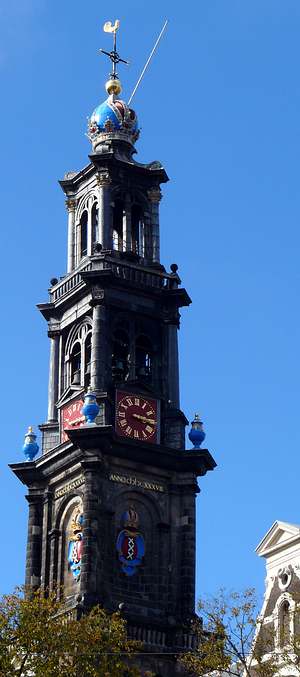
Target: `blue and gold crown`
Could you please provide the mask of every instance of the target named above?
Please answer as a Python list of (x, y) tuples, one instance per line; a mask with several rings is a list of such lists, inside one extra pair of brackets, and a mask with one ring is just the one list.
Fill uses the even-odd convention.
[(124, 512), (121, 517), (121, 522), (124, 527), (130, 528), (137, 529), (139, 524), (139, 517), (133, 506), (130, 506), (127, 511)]
[(136, 114), (126, 103), (117, 96), (121, 90), (121, 85), (118, 78), (111, 78), (106, 84), (106, 89), (109, 95), (107, 99), (94, 110), (88, 122), (88, 136), (95, 152), (100, 144), (110, 139), (123, 140), (133, 144), (137, 141), (139, 135), (138, 122)]

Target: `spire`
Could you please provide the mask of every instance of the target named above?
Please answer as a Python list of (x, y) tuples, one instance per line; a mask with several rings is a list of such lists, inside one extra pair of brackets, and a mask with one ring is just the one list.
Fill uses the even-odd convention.
[(108, 33), (112, 33), (113, 37), (113, 48), (110, 52), (100, 49), (101, 52), (108, 56), (112, 63), (112, 71), (109, 76), (109, 80), (106, 82), (105, 87), (108, 94), (108, 98), (94, 110), (88, 121), (88, 137), (92, 143), (93, 151), (97, 153), (103, 151), (111, 141), (126, 142), (132, 156), (134, 143), (138, 139), (139, 133), (137, 116), (134, 111), (130, 108), (126, 102), (118, 98), (122, 88), (116, 69), (118, 63), (128, 64), (128, 61), (121, 58), (117, 51), (117, 41), (116, 34), (120, 24), (120, 20), (116, 20), (114, 24), (109, 21), (104, 24), (103, 30)]

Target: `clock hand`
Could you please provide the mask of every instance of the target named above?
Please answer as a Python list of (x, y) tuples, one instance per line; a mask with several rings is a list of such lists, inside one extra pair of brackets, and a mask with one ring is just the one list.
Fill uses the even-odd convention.
[(156, 424), (156, 420), (155, 419), (151, 419), (141, 415), (133, 413), (132, 416), (132, 417), (142, 421), (142, 422), (147, 423), (154, 425)]

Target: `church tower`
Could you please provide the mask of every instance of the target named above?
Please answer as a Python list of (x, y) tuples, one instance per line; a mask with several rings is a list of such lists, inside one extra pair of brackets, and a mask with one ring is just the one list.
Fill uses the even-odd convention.
[(37, 305), (47, 323), (50, 346), (48, 420), (39, 426), (42, 434), (42, 453), (33, 461), (36, 449), (33, 432), (29, 431), (23, 448), (28, 461), (10, 465), (15, 474), (28, 488), (29, 517), (26, 568), (26, 586), (48, 588), (63, 585), (67, 612), (73, 617), (97, 603), (112, 611), (120, 608), (127, 620), (129, 637), (144, 642), (143, 670), (150, 669), (163, 677), (174, 675), (174, 656), (191, 646), (190, 622), (194, 615), (195, 579), (195, 498), (199, 491), (197, 479), (216, 466), (208, 450), (199, 448), (204, 436), (198, 419), (193, 422), (192, 435), (194, 449), (185, 451), (185, 427), (188, 422), (180, 408), (178, 350), (179, 309), (192, 303), (181, 283), (176, 264), (168, 273), (160, 261), (160, 233), (159, 210), (161, 187), (168, 179), (165, 169), (156, 161), (141, 165), (134, 157), (139, 130), (136, 113), (120, 97), (121, 85), (115, 69), (120, 58), (116, 50), (116, 24), (107, 28), (114, 34), (114, 48), (109, 54), (114, 66), (106, 87), (108, 98), (96, 108), (89, 120), (88, 134), (92, 148), (88, 165), (78, 172), (68, 172), (60, 183), (66, 199), (68, 226), (67, 272), (59, 279), (52, 279), (48, 302)]

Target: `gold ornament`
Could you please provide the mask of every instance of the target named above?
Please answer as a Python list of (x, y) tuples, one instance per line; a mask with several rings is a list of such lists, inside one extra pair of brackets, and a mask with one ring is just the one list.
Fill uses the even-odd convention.
[(119, 78), (111, 78), (106, 82), (105, 86), (106, 90), (109, 95), (113, 94), (117, 96), (118, 95), (119, 95), (122, 90), (121, 82), (120, 82)]

